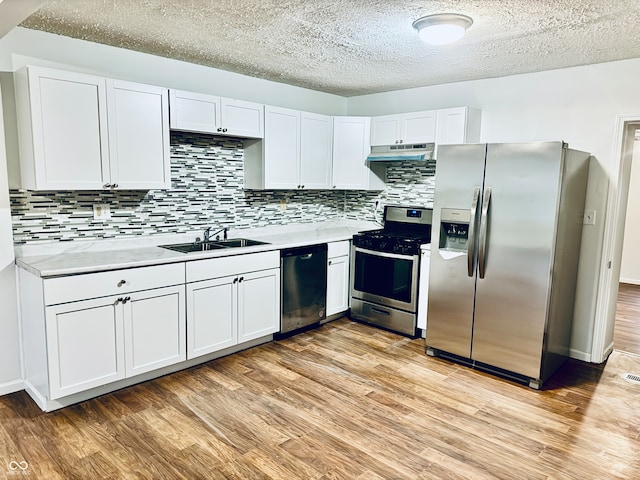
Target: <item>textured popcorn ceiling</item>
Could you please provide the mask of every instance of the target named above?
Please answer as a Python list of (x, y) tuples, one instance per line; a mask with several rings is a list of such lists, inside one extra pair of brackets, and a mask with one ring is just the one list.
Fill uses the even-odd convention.
[[(195, 63), (344, 96), (349, 96), (474, 79), (495, 77), (631, 58), (640, 57), (640, 0), (440, 0), (428, 1), (380, 0), (47, 0), (41, 8), (23, 22), (21, 26)], [(454, 45), (434, 47), (421, 43), (411, 25), (420, 16), (442, 12), (457, 12), (472, 16), (474, 23), (463, 40)]]

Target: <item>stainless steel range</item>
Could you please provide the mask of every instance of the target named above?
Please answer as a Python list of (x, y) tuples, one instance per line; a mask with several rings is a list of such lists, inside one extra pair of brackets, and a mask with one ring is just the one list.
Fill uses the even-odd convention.
[(384, 212), (384, 227), (379, 230), (357, 233), (353, 238), (351, 265), (352, 278), (351, 285), (351, 318), (412, 336), (416, 335), (417, 292), (420, 256), (420, 246), (431, 241), (432, 208), (420, 207), (386, 206)]

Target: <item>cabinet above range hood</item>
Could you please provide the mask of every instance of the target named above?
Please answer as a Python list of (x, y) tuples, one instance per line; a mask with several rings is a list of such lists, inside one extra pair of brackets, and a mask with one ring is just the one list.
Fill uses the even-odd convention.
[(403, 144), (383, 146), (372, 146), (370, 155), (366, 158), (368, 162), (387, 162), (410, 161), (423, 161), (432, 160), (434, 156), (435, 143), (422, 143), (420, 144)]

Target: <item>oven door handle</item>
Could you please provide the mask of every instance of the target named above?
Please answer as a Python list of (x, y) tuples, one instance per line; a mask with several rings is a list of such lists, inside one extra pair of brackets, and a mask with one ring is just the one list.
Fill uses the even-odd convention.
[(354, 251), (381, 257), (383, 257), (399, 259), (415, 261), (419, 259), (420, 255), (414, 255), (398, 254), (378, 251), (366, 249), (359, 247), (354, 247)]

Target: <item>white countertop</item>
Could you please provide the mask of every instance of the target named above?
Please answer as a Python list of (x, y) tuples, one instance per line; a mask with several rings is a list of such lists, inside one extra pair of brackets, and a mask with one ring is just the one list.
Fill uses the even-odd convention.
[(381, 227), (373, 222), (351, 221), (346, 220), (317, 223), (291, 225), (229, 231), (229, 239), (238, 238), (248, 238), (269, 243), (250, 247), (221, 249), (202, 252), (182, 253), (159, 247), (160, 245), (193, 242), (197, 236), (202, 237), (202, 231), (195, 231), (191, 234), (155, 235), (118, 239), (86, 241), (56, 242), (19, 246), (15, 249), (17, 265), (40, 277), (47, 277), (104, 271), (135, 267), (146, 266), (274, 250), (351, 239), (354, 233)]

